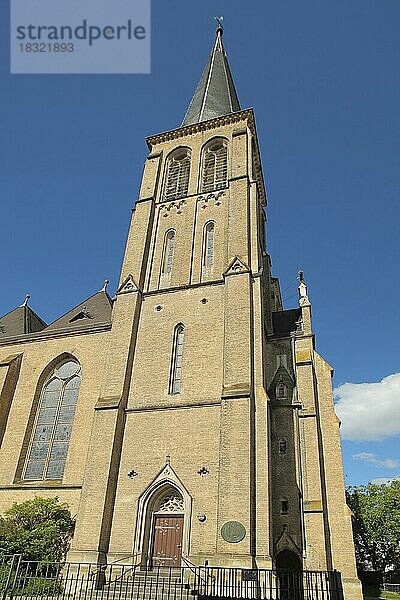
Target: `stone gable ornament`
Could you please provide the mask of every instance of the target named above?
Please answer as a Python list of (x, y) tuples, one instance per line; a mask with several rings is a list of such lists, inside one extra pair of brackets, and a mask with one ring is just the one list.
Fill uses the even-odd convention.
[(250, 271), (249, 267), (237, 256), (235, 256), (233, 260), (231, 262), (228, 268), (223, 275), (224, 275), (224, 277), (231, 275), (233, 275), (243, 273), (249, 273)]
[(121, 294), (134, 292), (138, 291), (138, 288), (132, 276), (133, 275), (129, 275), (123, 282), (118, 289), (116, 293), (117, 295)]
[(302, 306), (310, 306), (310, 303), (307, 292), (307, 286), (304, 280), (304, 273), (301, 269), (298, 273), (299, 284), (298, 288), (299, 292), (299, 305)]

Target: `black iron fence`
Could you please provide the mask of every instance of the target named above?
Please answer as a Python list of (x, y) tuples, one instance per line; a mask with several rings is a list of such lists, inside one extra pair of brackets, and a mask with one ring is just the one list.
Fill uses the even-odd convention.
[(304, 571), (298, 572), (261, 569), (250, 569), (215, 567), (206, 567), (204, 571), (204, 576), (199, 584), (199, 596), (208, 599), (220, 598), (274, 600), (343, 600), (343, 593), (340, 573), (336, 571)]
[(19, 555), (0, 557), (0, 590), (4, 600), (10, 600), (14, 597), (23, 600), (55, 599), (60, 600), (197, 600), (230, 600), (344, 600), (339, 572), (308, 571), (296, 572), (259, 569), (248, 569), (202, 566), (187, 566), (178, 568), (157, 566), (151, 569), (145, 569), (140, 565), (124, 565), (116, 563), (108, 565), (101, 565), (85, 563), (40, 563), (23, 561)]

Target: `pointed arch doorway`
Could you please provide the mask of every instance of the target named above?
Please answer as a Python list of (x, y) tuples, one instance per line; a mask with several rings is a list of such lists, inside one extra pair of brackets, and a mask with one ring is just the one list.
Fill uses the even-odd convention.
[(279, 552), (275, 558), (275, 566), (279, 583), (280, 597), (283, 600), (304, 600), (303, 576), (302, 571), (302, 564), (298, 555), (290, 549), (284, 549)]
[(135, 554), (141, 555), (141, 564), (143, 568), (147, 567), (166, 566), (177, 567), (181, 566), (182, 558), (189, 556), (190, 536), (191, 510), (192, 500), (188, 492), (169, 463), (167, 463), (140, 498), (138, 504), (137, 525), (134, 548)]

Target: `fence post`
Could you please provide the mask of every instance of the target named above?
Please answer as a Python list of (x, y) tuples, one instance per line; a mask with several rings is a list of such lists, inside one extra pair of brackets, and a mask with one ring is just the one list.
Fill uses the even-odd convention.
[(342, 600), (344, 599), (341, 579), (341, 573), (336, 570), (333, 570), (333, 571), (329, 573), (330, 577), (331, 585), (331, 594), (332, 600)]
[(21, 554), (13, 554), (10, 564), (6, 583), (3, 594), (3, 600), (6, 600), (7, 596), (12, 600), (13, 595), (16, 585), (20, 567), (22, 556)]
[[(106, 571), (108, 566), (107, 564), (104, 564), (100, 565), (95, 575), (96, 579), (95, 580), (95, 590), (101, 590), (104, 586), (106, 583)], [(111, 580), (111, 575), (110, 578)]]

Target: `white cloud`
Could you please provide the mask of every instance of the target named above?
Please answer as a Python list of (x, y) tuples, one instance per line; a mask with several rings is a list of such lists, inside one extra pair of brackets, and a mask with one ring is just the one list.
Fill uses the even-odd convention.
[(400, 480), (400, 477), (393, 477), (389, 478), (381, 477), (382, 478), (378, 478), (371, 480), (371, 483), (377, 485), (387, 484), (393, 482), (391, 481), (395, 481)]
[(400, 466), (400, 462), (396, 460), (387, 458), (385, 459), (379, 459), (375, 454), (367, 452), (359, 452), (351, 457), (356, 460), (360, 460), (371, 464), (376, 466), (388, 468), (396, 468)]
[(379, 441), (392, 436), (400, 435), (400, 372), (386, 377), (379, 382), (358, 384), (348, 383), (341, 385), (334, 390), (336, 412), (342, 423), (341, 434), (343, 439), (354, 441)]

